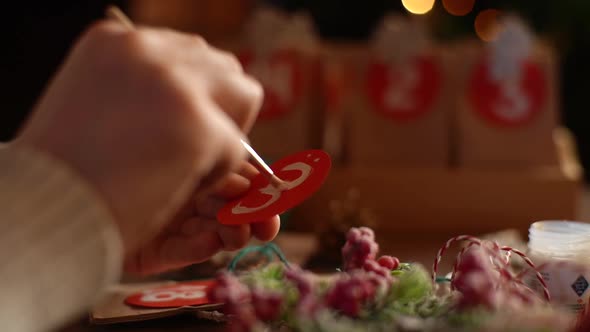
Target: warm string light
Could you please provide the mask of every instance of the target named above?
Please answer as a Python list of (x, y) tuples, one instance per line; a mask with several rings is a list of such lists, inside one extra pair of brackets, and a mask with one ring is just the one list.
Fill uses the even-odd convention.
[[(495, 40), (498, 36), (501, 27), (499, 23), (501, 12), (496, 9), (487, 9), (478, 13), (475, 19), (474, 28), (476, 34), (482, 41), (489, 42)], [(443, 6), (448, 13), (455, 16), (464, 16), (470, 13), (474, 9), (475, 0), (441, 0)], [(410, 13), (419, 15), (428, 13), (434, 6), (435, 0), (401, 0), (403, 6)]]
[(436, 0), (402, 0), (402, 3), (405, 9), (409, 11), (410, 13), (415, 14), (424, 14), (428, 12), (433, 8), (435, 1)]
[(474, 23), (475, 31), (478, 37), (482, 40), (488, 42), (495, 40), (498, 36), (500, 29), (500, 25), (499, 21), (501, 17), (501, 11), (494, 9), (487, 9), (480, 12), (477, 16)]

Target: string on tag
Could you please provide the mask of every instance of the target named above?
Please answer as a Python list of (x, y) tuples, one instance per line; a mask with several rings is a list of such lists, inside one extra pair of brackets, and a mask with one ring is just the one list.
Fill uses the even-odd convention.
[(230, 272), (235, 272), (237, 266), (239, 262), (249, 255), (254, 253), (257, 254), (265, 259), (267, 264), (268, 264), (274, 260), (272, 259), (276, 256), (286, 267), (290, 266), (288, 261), (283, 253), (277, 245), (271, 242), (264, 245), (258, 246), (250, 246), (246, 247), (238, 252), (238, 253), (230, 262), (227, 269)]
[[(455, 261), (449, 282), (453, 281), (458, 267), (464, 254), (472, 247), (482, 247), (489, 256), (493, 266), (500, 274), (506, 282), (512, 282), (521, 286), (528, 291), (534, 293), (522, 280), (525, 274), (532, 271), (541, 286), (544, 297), (548, 303), (551, 299), (550, 293), (546, 283), (539, 270), (528, 256), (519, 250), (508, 246), (500, 246), (497, 242), (485, 241), (470, 235), (460, 235), (450, 239), (439, 249), (433, 263), (432, 272), (432, 282), (436, 283), (441, 281), (437, 274), (440, 263), (445, 252), (454, 244), (458, 242), (467, 242), (467, 245), (460, 250)], [(509, 269), (512, 253), (521, 257), (528, 266), (528, 269), (514, 276)]]
[(428, 43), (427, 33), (422, 24), (414, 19), (409, 19), (399, 15), (389, 15), (383, 19), (372, 38), (372, 51), (377, 58), (385, 63), (389, 63), (404, 64), (409, 60), (424, 52)]
[(529, 58), (532, 51), (533, 43), (533, 34), (523, 21), (519, 18), (515, 16), (508, 16), (502, 19), (499, 35), (497, 39), (489, 44), (490, 50), (489, 65), (491, 78), (497, 82), (502, 81), (518, 80), (520, 75), (522, 62)]

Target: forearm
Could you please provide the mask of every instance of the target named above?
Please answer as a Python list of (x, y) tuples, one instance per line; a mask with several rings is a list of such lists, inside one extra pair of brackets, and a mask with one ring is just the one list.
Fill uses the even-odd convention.
[(37, 152), (3, 145), (0, 149), (0, 293), (0, 320), (5, 331), (44, 331), (52, 329), (86, 310), (98, 296), (102, 288), (119, 277), (122, 257), (122, 244), (109, 212), (92, 189), (61, 163)]

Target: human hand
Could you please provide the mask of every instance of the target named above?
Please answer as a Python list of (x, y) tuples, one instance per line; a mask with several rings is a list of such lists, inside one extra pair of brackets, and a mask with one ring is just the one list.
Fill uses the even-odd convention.
[[(199, 37), (161, 29), (139, 27), (131, 31), (118, 23), (105, 21), (95, 24), (79, 40), (39, 102), (32, 116), (15, 142), (44, 151), (62, 160), (91, 184), (103, 198), (115, 217), (128, 257), (136, 257), (139, 248), (148, 248), (161, 240), (162, 232), (172, 230), (178, 221), (194, 217), (203, 218), (203, 222), (196, 224), (190, 248), (192, 254), (199, 252), (201, 256), (191, 258), (198, 261), (227, 246), (231, 249), (244, 244), (251, 227), (241, 226), (232, 229), (216, 224), (210, 215), (188, 214), (179, 211), (193, 197), (206, 197), (214, 190), (219, 197), (228, 198), (243, 191), (248, 181), (230, 172), (239, 170), (246, 156), (240, 140), (252, 125), (262, 100), (262, 90), (259, 84), (245, 74), (236, 58), (212, 47)], [(273, 237), (278, 227), (278, 217), (253, 227), (251, 233), (266, 239)], [(189, 264), (191, 259), (177, 260), (171, 255), (170, 267), (182, 261)], [(156, 259), (159, 266), (165, 266), (164, 262)]]
[(275, 216), (269, 220), (248, 225), (227, 226), (219, 223), (216, 219), (216, 214), (219, 208), (229, 200), (242, 196), (250, 188), (250, 180), (259, 173), (253, 166), (246, 162), (238, 172), (227, 175), (211, 194), (202, 198), (192, 196), (169, 225), (153, 240), (127, 259), (124, 270), (129, 273), (142, 275), (156, 273), (204, 261), (220, 250), (235, 250), (245, 246), (252, 235), (262, 241), (272, 240), (279, 231), (279, 217)]

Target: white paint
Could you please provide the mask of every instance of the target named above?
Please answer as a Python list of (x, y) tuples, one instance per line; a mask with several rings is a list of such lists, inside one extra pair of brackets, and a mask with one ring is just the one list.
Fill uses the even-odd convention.
[[(411, 92), (416, 86), (419, 80), (418, 74), (414, 65), (407, 65), (399, 68), (399, 76), (394, 76), (394, 71), (390, 69), (388, 70), (389, 80), (391, 82), (387, 88), (384, 98), (385, 105), (389, 111), (402, 113), (403, 112), (411, 112), (415, 107), (415, 101)], [(394, 82), (396, 84), (390, 84)]]
[(154, 303), (178, 300), (190, 300), (201, 299), (206, 297), (206, 286), (202, 285), (189, 286), (185, 285), (170, 289), (162, 290), (153, 290), (144, 292), (144, 295), (140, 299), (140, 301), (145, 302), (150, 302)]
[[(281, 197), (282, 191), (271, 184), (259, 190), (260, 193), (270, 196), (270, 199), (260, 206), (250, 207), (243, 206), (241, 200), (237, 205), (232, 208), (232, 213), (235, 215), (251, 213), (261, 210), (273, 204)], [(300, 175), (295, 179), (291, 181), (284, 181), (286, 190), (290, 190), (302, 184), (310, 175), (312, 168), (310, 165), (302, 162), (297, 162), (286, 166), (281, 169), (283, 171), (295, 170), (300, 171)]]
[(497, 115), (507, 120), (513, 120), (511, 121), (519, 120), (527, 116), (530, 104), (529, 99), (523, 90), (520, 84), (520, 79), (518, 78), (507, 81), (500, 85), (501, 93), (500, 98), (496, 104), (494, 110)]

